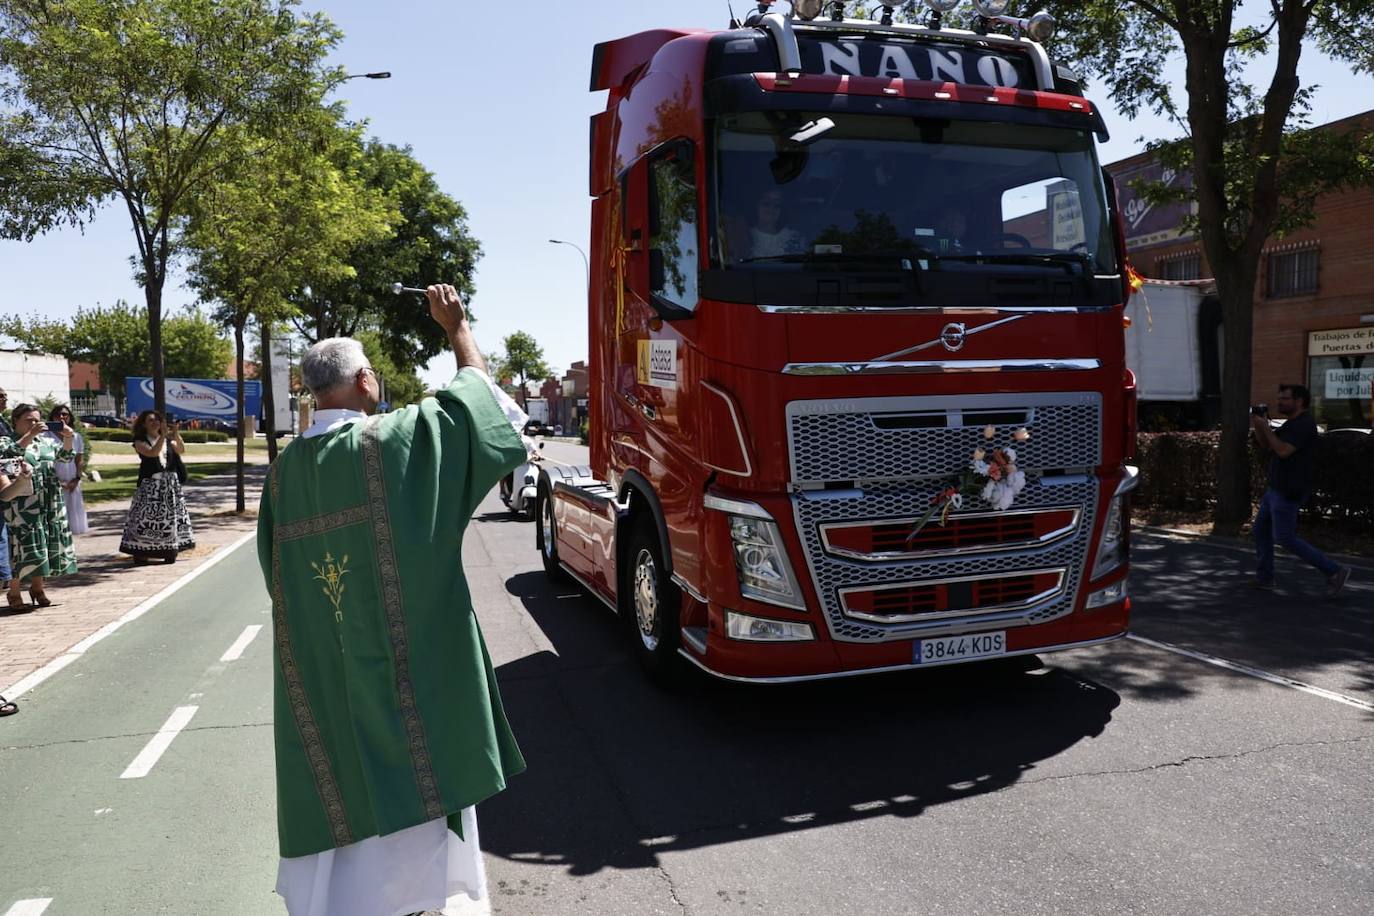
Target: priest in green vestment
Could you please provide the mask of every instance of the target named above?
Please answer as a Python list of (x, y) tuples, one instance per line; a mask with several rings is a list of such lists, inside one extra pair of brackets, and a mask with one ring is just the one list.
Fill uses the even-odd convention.
[(273, 604), (276, 770), (280, 853), (278, 887), (292, 915), (367, 916), (442, 908), (457, 889), (473, 899), (486, 894), (472, 806), (500, 791), (525, 765), (505, 718), (492, 666), (474, 612), (461, 561), (463, 535), (473, 511), (499, 479), (528, 458), (518, 429), (524, 415), (490, 380), (453, 286), (428, 289), (431, 313), (447, 333), (460, 369), (449, 385), (416, 405), (379, 416), (379, 382), (357, 342), (339, 337), (314, 344), (302, 361), (303, 380), (316, 397), (315, 423), (272, 464), (260, 504), (258, 554)]

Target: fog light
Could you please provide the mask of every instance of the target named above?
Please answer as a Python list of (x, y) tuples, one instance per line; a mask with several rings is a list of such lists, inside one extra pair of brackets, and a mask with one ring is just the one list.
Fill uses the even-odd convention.
[(823, 9), (824, 4), (824, 0), (795, 0), (793, 7), (801, 19), (808, 21), (815, 19)]
[(1009, 5), (1009, 0), (975, 0), (975, 5), (981, 16), (988, 17), (992, 17), (1002, 15)]
[(808, 623), (761, 618), (732, 611), (726, 611), (726, 631), (729, 638), (746, 641), (809, 641), (814, 639), (812, 627)]
[(941, 13), (948, 12), (956, 7), (962, 0), (923, 0), (924, 4), (932, 10)]
[(1123, 579), (1111, 585), (1090, 594), (1086, 603), (1086, 609), (1091, 610), (1119, 603), (1128, 597), (1128, 589), (1127, 580)]

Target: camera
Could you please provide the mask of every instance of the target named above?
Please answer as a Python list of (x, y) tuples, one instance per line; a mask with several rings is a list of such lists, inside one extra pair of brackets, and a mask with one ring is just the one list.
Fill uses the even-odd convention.
[(1261, 403), (1250, 407), (1250, 414), (1253, 416), (1263, 417), (1267, 418), (1269, 415), (1269, 407), (1266, 403)]

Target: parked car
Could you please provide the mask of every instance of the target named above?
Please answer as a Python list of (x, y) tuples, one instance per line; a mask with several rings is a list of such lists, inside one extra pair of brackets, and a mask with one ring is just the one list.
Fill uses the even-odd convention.
[(88, 426), (100, 428), (123, 428), (124, 424), (118, 417), (112, 415), (102, 414), (84, 414), (80, 416), (80, 421)]
[(197, 421), (197, 425), (199, 429), (222, 432), (232, 435), (236, 434), (237, 430), (237, 426), (233, 423), (217, 418), (202, 418)]
[(542, 422), (536, 419), (530, 419), (525, 425), (523, 429), (524, 436), (546, 436), (555, 434), (553, 428)]

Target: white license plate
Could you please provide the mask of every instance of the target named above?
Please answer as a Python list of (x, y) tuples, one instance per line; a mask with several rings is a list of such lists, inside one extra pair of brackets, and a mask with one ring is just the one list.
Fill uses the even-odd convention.
[(984, 633), (917, 640), (914, 644), (913, 659), (916, 664), (967, 660), (1006, 654), (1005, 630)]

